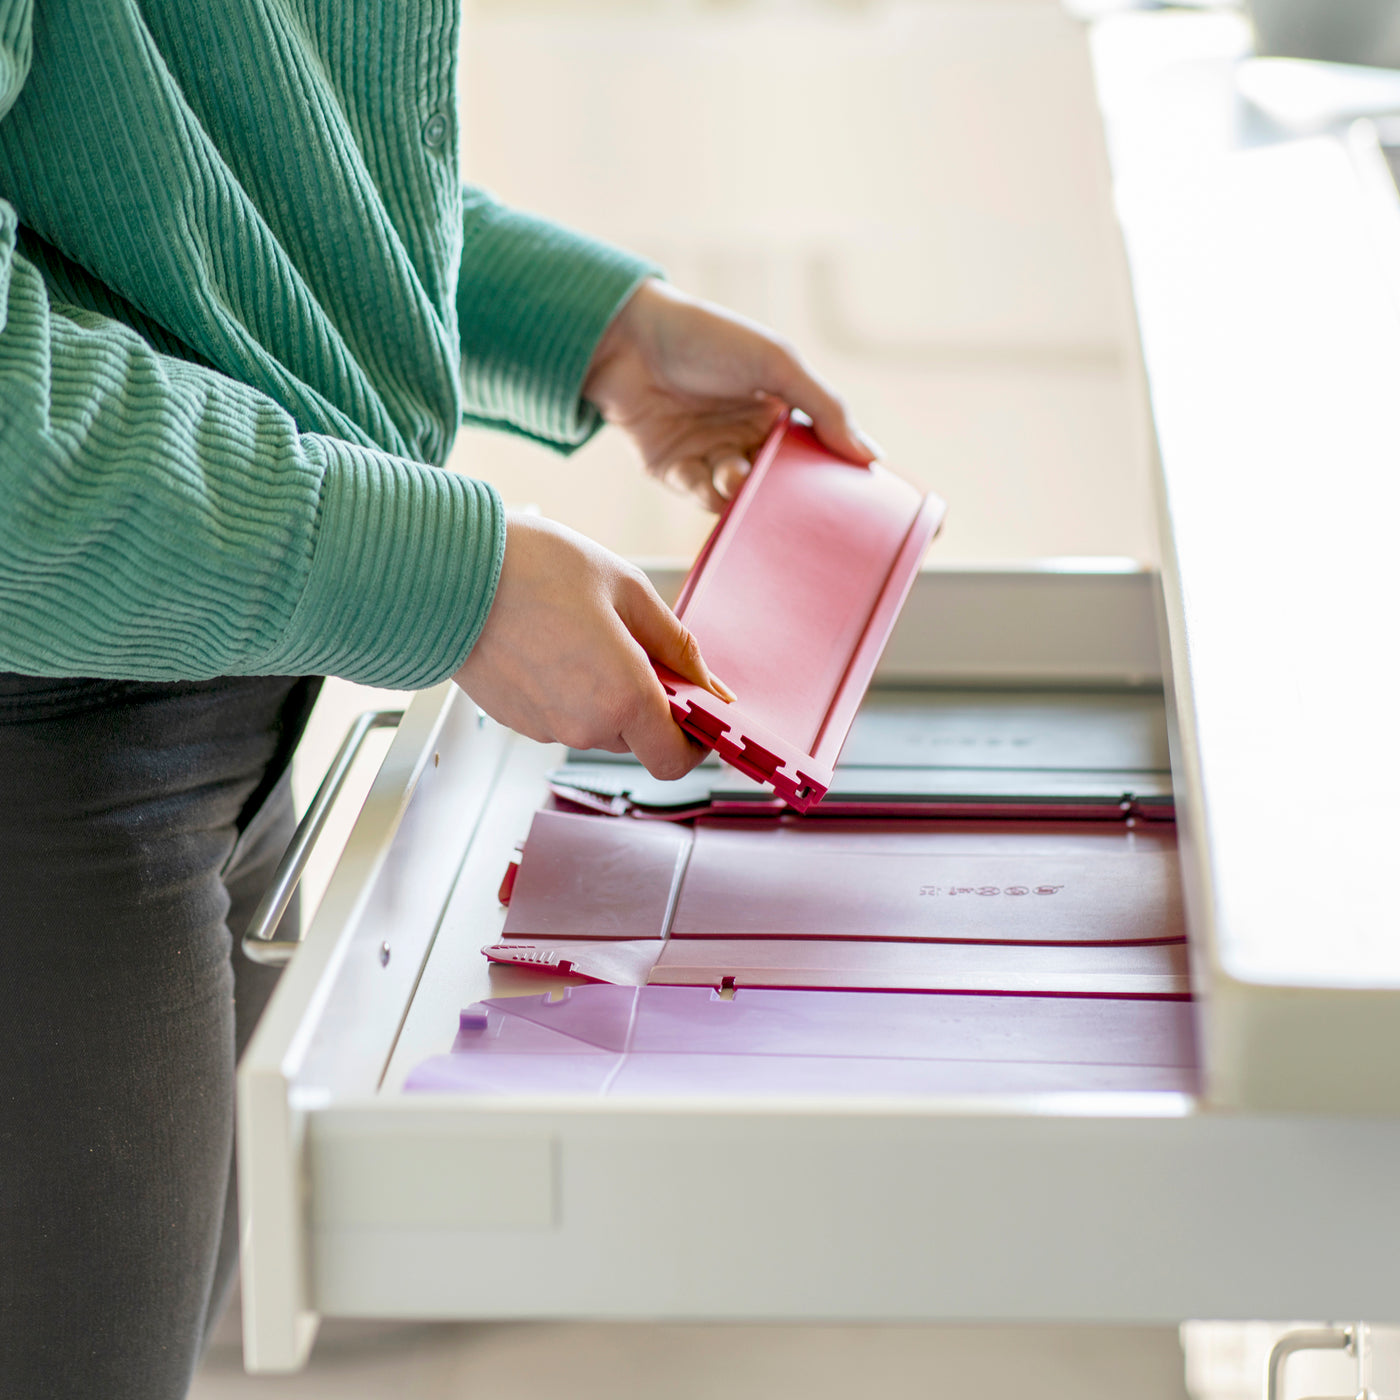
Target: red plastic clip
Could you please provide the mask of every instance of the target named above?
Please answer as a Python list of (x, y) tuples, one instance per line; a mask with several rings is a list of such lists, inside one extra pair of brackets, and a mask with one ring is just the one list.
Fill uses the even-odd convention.
[(498, 889), (498, 902), (504, 906), (509, 906), (520, 869), (521, 859), (518, 854), (508, 866), (504, 874)]

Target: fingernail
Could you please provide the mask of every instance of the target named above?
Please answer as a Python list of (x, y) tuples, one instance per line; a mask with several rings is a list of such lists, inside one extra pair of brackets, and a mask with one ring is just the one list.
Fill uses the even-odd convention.
[(711, 675), (709, 688), (716, 695), (727, 703), (736, 703), (737, 697), (733, 691), (722, 681), (717, 677)]
[(884, 451), (876, 441), (861, 430), (856, 428), (855, 436), (864, 448), (876, 459), (883, 459), (885, 455)]

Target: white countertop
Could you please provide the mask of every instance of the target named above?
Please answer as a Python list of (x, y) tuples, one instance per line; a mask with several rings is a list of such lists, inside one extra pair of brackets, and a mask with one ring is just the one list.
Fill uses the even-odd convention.
[[(1351, 1104), (1391, 1102), (1393, 994), (1399, 988), (1400, 746), (1396, 727), (1400, 601), (1396, 523), (1400, 518), (1400, 276), (1400, 214), (1394, 189), (1347, 124), (1364, 93), (1383, 107), (1400, 104), (1400, 76), (1352, 70), (1359, 99), (1334, 120), (1313, 104), (1306, 121), (1290, 124), (1254, 99), (1289, 71), (1306, 81), (1315, 66), (1247, 59), (1248, 29), (1235, 14), (1115, 16), (1096, 25), (1092, 43), (1155, 428), (1166, 601), (1181, 727), (1178, 799), (1190, 858), (1207, 872), (1192, 918), (1207, 994), (1207, 1058), (1238, 1065), (1217, 1087), (1225, 1101), (1335, 1103), (1338, 1079), (1352, 1084)], [(1335, 1004), (1311, 995), (1304, 1010), (1290, 991), (1345, 990)], [(1272, 1028), (1246, 1055), (1234, 1051), (1265, 1022)], [(1348, 71), (1322, 67), (1334, 91)]]

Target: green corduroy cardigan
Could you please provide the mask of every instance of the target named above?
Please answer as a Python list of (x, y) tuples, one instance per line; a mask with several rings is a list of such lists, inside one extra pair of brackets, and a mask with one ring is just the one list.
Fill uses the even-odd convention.
[(451, 676), (473, 644), (493, 599), (505, 542), (501, 502), (491, 487), (440, 468), (464, 419), (526, 434), (567, 452), (598, 426), (579, 390), (599, 336), (651, 267), (631, 256), (506, 207), (460, 183), (456, 162), (458, 6), (455, 0), (0, 0), (0, 672), (160, 680), (263, 674), (323, 674), (411, 689)]

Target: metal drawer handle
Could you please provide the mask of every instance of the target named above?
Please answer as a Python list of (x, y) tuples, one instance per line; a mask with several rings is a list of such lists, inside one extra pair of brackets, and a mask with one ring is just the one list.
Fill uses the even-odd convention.
[(1350, 1326), (1296, 1329), (1283, 1335), (1274, 1345), (1268, 1359), (1266, 1392), (1267, 1400), (1281, 1400), (1283, 1370), (1288, 1357), (1298, 1352), (1328, 1350), (1340, 1350), (1356, 1357), (1358, 1369), (1358, 1388), (1355, 1400), (1375, 1400), (1375, 1395), (1369, 1385), (1369, 1361), (1366, 1325), (1358, 1323)]
[(274, 935), (301, 880), (314, 847), (364, 742), (373, 730), (397, 727), (404, 711), (386, 709), (362, 713), (349, 730), (279, 864), (270, 885), (253, 914), (241, 942), (243, 954), (258, 964), (281, 966), (290, 960), (301, 939), (274, 940)]

